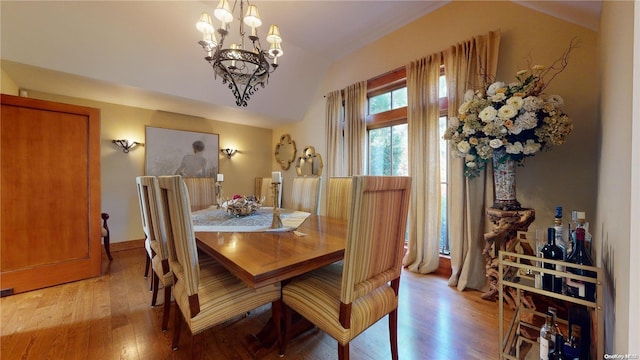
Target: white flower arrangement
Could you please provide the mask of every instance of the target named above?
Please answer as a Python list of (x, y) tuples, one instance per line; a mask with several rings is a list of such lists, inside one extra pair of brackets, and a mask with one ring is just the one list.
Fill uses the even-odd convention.
[[(559, 95), (544, 95), (543, 91), (549, 83), (544, 81), (544, 77), (551, 69), (541, 65), (534, 65), (530, 69), (519, 71), (516, 75), (516, 82), (508, 84), (501, 82), (494, 82), (483, 91), (467, 90), (464, 100), (458, 110), (459, 116), (451, 118), (443, 138), (450, 141), (452, 156), (464, 158), (464, 175), (470, 178), (478, 176), (480, 172), (493, 157), (494, 151), (505, 150), (506, 154), (499, 161), (513, 160), (521, 166), (525, 158), (543, 150), (549, 150), (552, 146), (561, 145), (573, 129), (572, 121), (561, 109), (565, 102)], [(551, 79), (566, 67), (566, 59), (571, 48), (557, 62), (562, 60), (560, 71), (556, 69)]]

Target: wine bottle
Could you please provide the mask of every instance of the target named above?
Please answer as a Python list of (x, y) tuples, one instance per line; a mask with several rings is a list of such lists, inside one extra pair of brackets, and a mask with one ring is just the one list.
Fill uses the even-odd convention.
[[(565, 260), (568, 255), (567, 248), (567, 244), (564, 237), (564, 231), (562, 206), (556, 206), (555, 209), (554, 221), (555, 237), (555, 243), (561, 250), (563, 255), (562, 260)], [(559, 271), (563, 271), (565, 270), (560, 268)]]
[(585, 212), (581, 211), (577, 211), (573, 210), (572, 213), (572, 220), (574, 224), (574, 230), (569, 232), (570, 236), (569, 237), (569, 247), (567, 255), (567, 259), (569, 257), (575, 247), (576, 240), (575, 238), (576, 236), (575, 229), (580, 228), (585, 228), (585, 247), (588, 253), (591, 254), (591, 250), (592, 236), (589, 230), (589, 224), (586, 220)]
[(540, 336), (539, 340), (540, 344), (540, 360), (548, 360), (550, 351), (555, 349), (555, 332), (553, 324), (552, 315), (549, 311), (546, 314), (546, 320), (543, 326), (540, 331)]
[(553, 351), (552, 349), (549, 353), (549, 360), (566, 360), (567, 358), (565, 354), (565, 352), (563, 348), (564, 339), (561, 333), (556, 333), (555, 338), (555, 342), (557, 345)]
[(579, 327), (580, 331), (580, 339), (579, 344), (580, 352), (579, 359), (591, 359), (591, 319), (590, 313), (586, 306), (578, 304), (572, 304), (568, 309), (568, 321), (569, 329), (571, 329), (575, 326)]
[(564, 359), (569, 360), (580, 360), (584, 358), (581, 355), (581, 327), (575, 324), (571, 326), (570, 330), (571, 332), (569, 337), (567, 340), (560, 348), (562, 348), (564, 353)]
[[(587, 282), (567, 277), (565, 282), (566, 286), (566, 295), (590, 301), (595, 301), (595, 291), (596, 287), (595, 283)], [(593, 266), (593, 262), (589, 254), (585, 248), (585, 229), (580, 227), (575, 229), (576, 239), (576, 246), (573, 252), (567, 260), (570, 263), (581, 265)], [(595, 278), (597, 277), (596, 273), (592, 271), (567, 266), (567, 272), (578, 275)]]
[(554, 307), (548, 307), (548, 312), (550, 312), (551, 313), (553, 317), (552, 320), (554, 325), (554, 329), (555, 333), (559, 334), (563, 334), (562, 333), (557, 320), (557, 309)]
[[(546, 259), (557, 260), (563, 260), (562, 250), (555, 244), (555, 228), (548, 228), (547, 235), (547, 243), (541, 250), (542, 257)], [(562, 293), (562, 289), (563, 277), (548, 273), (544, 273), (542, 276), (542, 286), (543, 290), (552, 291), (558, 293)], [(543, 268), (552, 270), (556, 270), (556, 265), (548, 263), (543, 261)]]

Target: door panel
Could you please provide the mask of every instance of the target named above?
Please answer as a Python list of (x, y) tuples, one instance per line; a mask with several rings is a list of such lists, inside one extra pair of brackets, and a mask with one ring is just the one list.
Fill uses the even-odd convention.
[(2, 95), (2, 111), (0, 119), (1, 156), (0, 197), (0, 270), (2, 274), (0, 287), (6, 290), (12, 288), (14, 293), (100, 275), (101, 258), (100, 245), (100, 199), (99, 110), (69, 105)]

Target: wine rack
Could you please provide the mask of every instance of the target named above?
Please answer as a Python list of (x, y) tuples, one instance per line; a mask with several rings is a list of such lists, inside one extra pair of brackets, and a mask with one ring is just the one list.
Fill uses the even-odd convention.
[[(591, 340), (590, 359), (603, 359), (604, 344), (604, 322), (602, 302), (603, 296), (603, 289), (602, 284), (603, 274), (602, 269), (596, 267), (579, 265), (563, 261), (544, 259), (545, 263), (553, 264), (567, 268), (574, 268), (592, 271), (596, 274), (596, 278), (584, 277), (571, 273), (554, 270), (545, 269), (540, 265), (541, 258), (513, 252), (499, 251), (499, 305), (500, 359), (517, 360), (539, 358), (539, 344), (532, 334), (539, 334), (541, 322), (531, 319), (544, 319), (546, 309), (532, 309), (524, 300), (533, 296), (545, 298), (550, 302), (562, 305), (578, 304), (586, 306), (591, 317)], [(555, 275), (570, 279), (594, 283), (596, 288), (596, 300), (592, 302), (558, 293), (544, 290), (535, 286), (535, 277), (543, 273)], [(505, 319), (505, 296), (511, 296), (516, 309), (512, 312), (507, 310), (507, 316), (512, 315), (511, 319)], [(567, 319), (561, 318), (559, 313), (558, 323), (566, 327)]]

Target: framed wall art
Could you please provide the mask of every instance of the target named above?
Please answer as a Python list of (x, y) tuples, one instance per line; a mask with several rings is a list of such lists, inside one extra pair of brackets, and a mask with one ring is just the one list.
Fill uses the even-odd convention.
[(146, 126), (145, 133), (145, 148), (146, 152), (145, 167), (145, 174), (153, 176), (178, 174), (186, 177), (215, 177), (218, 171), (219, 139), (219, 134), (161, 128)]

